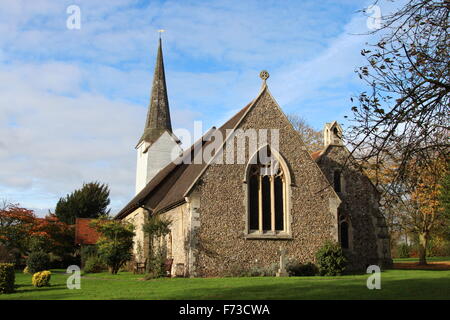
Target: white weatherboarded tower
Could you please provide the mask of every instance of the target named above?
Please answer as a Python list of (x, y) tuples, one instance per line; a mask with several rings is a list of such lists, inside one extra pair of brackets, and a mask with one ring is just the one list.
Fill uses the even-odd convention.
[(159, 39), (159, 44), (150, 101), (144, 132), (136, 147), (137, 153), (136, 188), (137, 195), (157, 173), (173, 160), (172, 155), (177, 155), (182, 152), (179, 139), (172, 133), (172, 129), (170, 115), (165, 75), (161, 39)]

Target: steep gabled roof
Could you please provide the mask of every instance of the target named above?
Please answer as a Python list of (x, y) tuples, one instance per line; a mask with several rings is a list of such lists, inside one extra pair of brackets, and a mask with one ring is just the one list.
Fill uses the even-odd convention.
[[(117, 219), (122, 219), (138, 208), (143, 206), (147, 209), (154, 213), (159, 213), (185, 202), (185, 195), (198, 180), (206, 168), (209, 164), (202, 160), (202, 164), (188, 163), (182, 163), (178, 164), (171, 162), (156, 175), (115, 217)], [(183, 158), (188, 157), (195, 159), (195, 152), (201, 151), (204, 147), (213, 142), (208, 139), (215, 130), (220, 130), (223, 137), (226, 137), (227, 130), (231, 129), (235, 129), (266, 89), (264, 85), (262, 89), (257, 97), (238, 112), (218, 129), (214, 128), (210, 129), (206, 134), (183, 153)], [(202, 148), (194, 147), (201, 144)]]
[(100, 236), (100, 235), (96, 230), (96, 229), (90, 226), (91, 221), (95, 220), (94, 219), (86, 218), (76, 218), (75, 225), (75, 244), (96, 244), (97, 241)]
[(355, 158), (345, 145), (338, 145), (330, 144), (325, 147), (325, 149), (321, 150), (311, 153), (311, 156), (316, 163), (319, 163), (322, 157), (326, 155), (332, 148), (341, 148), (347, 152), (349, 157), (348, 160), (352, 162), (358, 169), (363, 177), (368, 180), (378, 195), (380, 196), (382, 192), (379, 189), (367, 175), (364, 171), (361, 165), (357, 162)]

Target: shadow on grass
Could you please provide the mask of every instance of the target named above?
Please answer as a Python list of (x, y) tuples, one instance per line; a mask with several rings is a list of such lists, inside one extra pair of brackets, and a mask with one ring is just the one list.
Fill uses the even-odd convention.
[(402, 271), (400, 270), (407, 271), (415, 271), (413, 270), (420, 271), (425, 271), (442, 272), (446, 272), (450, 271), (450, 269), (439, 269), (423, 268), (415, 268), (401, 267), (397, 267), (390, 270), (397, 270)]
[(67, 287), (63, 285), (53, 285), (46, 287), (35, 287), (31, 285), (17, 285), (15, 288), (15, 293), (19, 293), (38, 292), (47, 291), (62, 290), (67, 289)]
[(391, 280), (381, 281), (381, 290), (369, 290), (366, 286), (366, 279), (362, 279), (356, 283), (346, 283), (341, 279), (326, 281), (321, 283), (308, 281), (310, 279), (300, 279), (295, 283), (287, 282), (272, 284), (240, 286), (236, 287), (184, 289), (182, 291), (164, 295), (164, 299), (198, 299), (202, 300), (219, 299), (240, 300), (238, 299), (273, 300), (285, 299), (288, 300), (298, 300), (302, 299), (313, 300), (345, 300), (396, 299), (450, 299), (450, 279), (415, 279)]
[(369, 276), (321, 277), (263, 278), (237, 278), (197, 279), (158, 279), (147, 281), (130, 280), (129, 282), (113, 281), (98, 281), (90, 280), (82, 283), (81, 290), (68, 290), (63, 283), (56, 284), (50, 287), (36, 288), (27, 284), (18, 286), (17, 296), (13, 294), (8, 298), (16, 300), (25, 300), (42, 299), (49, 300), (72, 299), (132, 300), (145, 299), (180, 300), (219, 300), (223, 299), (232, 300), (276, 300), (280, 299), (291, 300), (328, 300), (415, 299), (450, 299), (450, 273), (434, 273), (410, 270), (406, 272), (398, 270), (395, 272), (381, 273), (381, 290), (369, 290), (366, 286), (366, 282)]
[(430, 263), (425, 265), (421, 265), (417, 263), (395, 263), (393, 268), (391, 269), (396, 270), (411, 270), (432, 271), (449, 271), (450, 269), (450, 263), (442, 263), (436, 262), (438, 263)]

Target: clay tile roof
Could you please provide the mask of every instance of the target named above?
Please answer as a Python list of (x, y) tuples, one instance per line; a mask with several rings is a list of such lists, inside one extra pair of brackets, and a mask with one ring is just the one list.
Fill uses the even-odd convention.
[(323, 150), (318, 150), (320, 151), (316, 151), (311, 153), (311, 158), (312, 156), (313, 160), (316, 160), (320, 157)]
[[(115, 219), (122, 219), (136, 209), (145, 205), (145, 208), (157, 213), (173, 207), (184, 202), (186, 193), (197, 180), (199, 176), (208, 165), (202, 160), (202, 164), (187, 164), (183, 163), (179, 164), (170, 163), (164, 168), (115, 216)], [(203, 147), (209, 144), (208, 137), (215, 130), (220, 130), (225, 138), (227, 129), (234, 129), (250, 108), (258, 99), (263, 91), (261, 91), (260, 95), (237, 113), (218, 129), (214, 128), (210, 129), (205, 135), (184, 152), (183, 157), (190, 156), (194, 159), (194, 152), (201, 148), (194, 148), (194, 145), (201, 143)]]
[(94, 219), (82, 218), (76, 218), (75, 227), (75, 243), (78, 244), (95, 244), (97, 241), (100, 235), (95, 229), (89, 226), (89, 223)]

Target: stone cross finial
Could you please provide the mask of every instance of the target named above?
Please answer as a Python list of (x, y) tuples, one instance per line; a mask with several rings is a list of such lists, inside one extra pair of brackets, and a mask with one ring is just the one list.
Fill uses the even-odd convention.
[(260, 78), (265, 82), (270, 76), (268, 72), (269, 71), (264, 70), (260, 72)]

